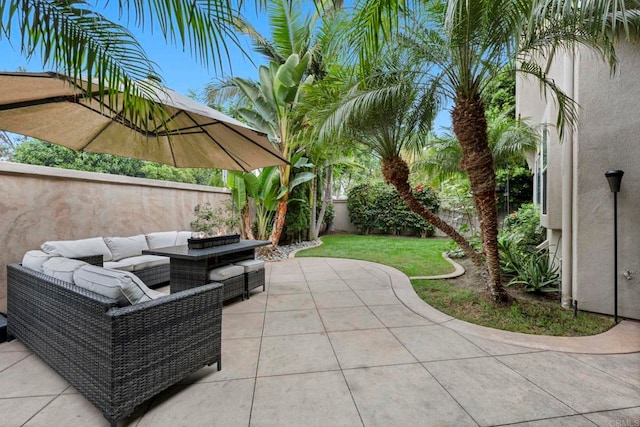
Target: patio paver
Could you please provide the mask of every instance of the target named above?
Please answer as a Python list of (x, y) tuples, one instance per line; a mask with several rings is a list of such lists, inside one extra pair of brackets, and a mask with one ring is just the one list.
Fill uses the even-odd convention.
[(250, 426), (304, 426), (308, 427), (345, 426), (362, 426), (362, 422), (354, 404), (342, 373), (337, 371), (257, 378), (251, 422)]
[(426, 368), (453, 397), (480, 425), (485, 426), (513, 423), (576, 414), (574, 410), (545, 391), (493, 358), (485, 357), (481, 358), (431, 362), (423, 364)]
[(343, 371), (365, 424), (370, 426), (397, 427), (427, 425), (451, 425), (468, 426), (477, 425), (474, 421), (465, 411), (427, 371), (419, 364), (410, 364), (360, 369), (351, 369)]
[[(630, 426), (640, 424), (640, 322), (625, 321), (603, 335), (581, 338), (527, 336), (470, 325), (440, 313), (422, 302), (412, 289), (408, 278), (397, 270), (370, 262), (324, 258), (301, 258), (266, 264), (266, 292), (256, 288), (249, 301), (233, 300), (223, 306), (222, 345), (222, 372), (215, 365), (203, 368), (139, 407), (121, 426), (304, 426), (435, 426), (512, 425), (536, 427), (597, 425), (604, 426)], [(0, 344), (0, 426), (108, 426), (96, 408), (18, 341)]]

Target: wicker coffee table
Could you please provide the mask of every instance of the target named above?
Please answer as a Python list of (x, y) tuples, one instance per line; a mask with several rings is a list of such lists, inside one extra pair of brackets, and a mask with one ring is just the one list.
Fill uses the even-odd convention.
[(177, 292), (206, 284), (208, 280), (208, 270), (240, 261), (255, 258), (255, 248), (270, 245), (271, 241), (255, 240), (241, 240), (241, 242), (200, 249), (190, 249), (186, 245), (152, 249), (141, 251), (145, 254), (170, 257), (170, 280), (171, 292)]

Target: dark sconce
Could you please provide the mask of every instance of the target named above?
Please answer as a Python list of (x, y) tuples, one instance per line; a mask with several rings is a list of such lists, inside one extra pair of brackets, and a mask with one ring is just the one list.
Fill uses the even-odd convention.
[(621, 170), (609, 170), (605, 172), (605, 174), (611, 190), (614, 194), (614, 322), (618, 324), (618, 315), (617, 317), (618, 309), (618, 265), (617, 218), (617, 194), (620, 190), (622, 177), (625, 173)]

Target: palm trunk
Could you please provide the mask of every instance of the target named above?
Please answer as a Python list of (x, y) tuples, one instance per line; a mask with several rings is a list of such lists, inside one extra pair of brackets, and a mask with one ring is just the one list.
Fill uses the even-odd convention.
[(283, 198), (279, 200), (276, 209), (276, 215), (274, 221), (271, 237), (271, 247), (275, 249), (279, 245), (279, 240), (283, 231), (286, 217), (288, 198), (288, 192)]
[(492, 154), (488, 144), (487, 125), (482, 99), (473, 99), (457, 98), (452, 113), (452, 120), (454, 132), (462, 148), (463, 155), (461, 165), (468, 175), (474, 202), (479, 218), (482, 236), (483, 250), (486, 259), (489, 278), (488, 287), (493, 298), (498, 301), (503, 301), (509, 298), (502, 285), (497, 238), (498, 232), (498, 220), (496, 196), (496, 181)]
[(382, 172), (386, 182), (392, 184), (396, 189), (409, 208), (435, 227), (439, 229), (454, 240), (464, 252), (477, 266), (481, 266), (483, 262), (482, 258), (478, 252), (472, 248), (465, 238), (456, 231), (453, 227), (448, 224), (422, 204), (414, 195), (408, 180), (409, 176), (409, 168), (405, 161), (401, 158), (397, 156), (392, 158), (382, 158)]
[(242, 210), (241, 212), (243, 224), (243, 231), (245, 235), (244, 237), (249, 240), (255, 240), (252, 230), (250, 214), (250, 210), (248, 205), (246, 205)]
[(315, 227), (317, 219), (316, 211), (317, 199), (316, 195), (317, 193), (317, 183), (318, 181), (317, 168), (313, 168), (313, 172), (315, 176), (311, 182), (310, 197), (310, 220), (309, 225), (308, 236), (309, 240), (315, 240), (317, 237), (317, 233), (315, 233), (316, 227)]
[(332, 198), (331, 190), (332, 182), (332, 166), (328, 166), (326, 172), (325, 183), (325, 187), (323, 193), (323, 199), (321, 209), (317, 219), (317, 223), (315, 226), (315, 238), (319, 237), (320, 230), (323, 223), (327, 205)]

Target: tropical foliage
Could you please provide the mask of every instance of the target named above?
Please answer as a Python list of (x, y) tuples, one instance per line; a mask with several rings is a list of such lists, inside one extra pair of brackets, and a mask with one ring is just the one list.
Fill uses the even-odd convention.
[(212, 169), (177, 168), (157, 163), (135, 159), (105, 154), (76, 152), (68, 148), (34, 139), (27, 139), (12, 150), (12, 161), (21, 163), (93, 172), (97, 172), (136, 177), (198, 184), (207, 185), (221, 185), (221, 171)]
[[(494, 159), (489, 144), (485, 103), (488, 84), (508, 65), (518, 66), (518, 70), (538, 79), (543, 87), (552, 94), (558, 106), (557, 125), (562, 135), (565, 124), (574, 122), (576, 117), (575, 105), (546, 74), (545, 69), (536, 61), (542, 57), (550, 58), (557, 49), (572, 49), (579, 44), (588, 46), (611, 63), (616, 63), (611, 29), (617, 30), (621, 25), (629, 35), (631, 26), (636, 28), (639, 16), (637, 9), (627, 9), (627, 1), (532, 0), (528, 1), (498, 0), (460, 0), (413, 2), (389, 0), (368, 0), (361, 3), (357, 20), (361, 25), (353, 31), (363, 39), (363, 56), (370, 58), (378, 54), (380, 42), (389, 39), (390, 30), (401, 28), (397, 19), (401, 11), (411, 10), (409, 29), (401, 32), (411, 48), (412, 55), (425, 65), (424, 72), (438, 82), (439, 94), (453, 102), (451, 113), (454, 133), (460, 145), (462, 154), (461, 165), (468, 177), (476, 209), (481, 225), (483, 250), (489, 275), (488, 289), (497, 301), (509, 298), (502, 287), (498, 247), (498, 218), (495, 200), (496, 184)], [(370, 7), (377, 8), (378, 14), (370, 15)], [(423, 13), (417, 12), (421, 5)]]
[[(358, 228), (359, 232), (366, 234), (372, 233), (420, 235), (422, 237), (432, 236), (435, 228), (425, 220), (421, 216), (410, 210), (393, 187), (382, 183), (377, 184), (363, 184), (352, 187), (348, 194), (347, 204), (349, 212), (350, 221)], [(421, 186), (413, 188), (414, 196), (433, 212), (438, 212), (439, 202), (437, 196), (433, 191)]]

